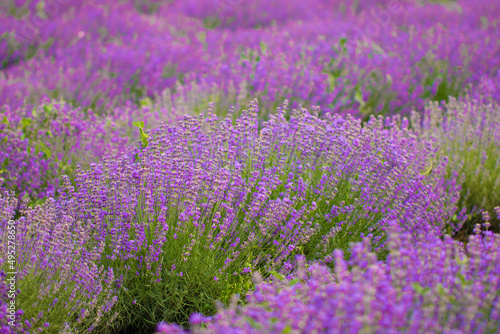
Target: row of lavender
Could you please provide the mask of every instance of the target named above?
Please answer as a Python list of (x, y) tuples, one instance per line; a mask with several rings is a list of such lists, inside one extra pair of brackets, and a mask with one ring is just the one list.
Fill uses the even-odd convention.
[(83, 1), (79, 0), (15, 1), (5, 1), (0, 8), (0, 59), (3, 69), (0, 76), (0, 105), (8, 104), (14, 109), (26, 103), (36, 107), (44, 95), (54, 98), (63, 98), (77, 106), (91, 107), (102, 112), (126, 100), (138, 101), (146, 97), (158, 99), (166, 88), (173, 94), (168, 99), (169, 112), (178, 111), (175, 101), (195, 96), (194, 109), (203, 109), (208, 101), (217, 101), (219, 110), (226, 110), (231, 103), (245, 107), (252, 98), (259, 98), (263, 106), (262, 117), (274, 109), (286, 98), (291, 100), (293, 106), (320, 105), (322, 111), (347, 112), (363, 116), (402, 112), (409, 113), (412, 108), (422, 109), (426, 101), (447, 99), (449, 95), (458, 96), (467, 84), (483, 85), (492, 92), (498, 93), (499, 64), (500, 6), (492, 0), (462, 1), (446, 5), (426, 4), (416, 0), (398, 1), (357, 1), (353, 4), (343, 1), (310, 0), (307, 5), (297, 1), (149, 1), (157, 11), (138, 13), (138, 1), (113, 2), (101, 0)]
[[(102, 332), (121, 329), (150, 332), (159, 322), (158, 333), (182, 332), (174, 323), (191, 326), (194, 331), (231, 332), (468, 332), (498, 332), (500, 299), (499, 238), (483, 230), (497, 229), (500, 198), (500, 109), (498, 105), (499, 6), (492, 1), (460, 2), (449, 5), (424, 5), (417, 1), (357, 1), (352, 6), (340, 1), (314, 1), (305, 6), (295, 2), (125, 1), (4, 1), (0, 6), (1, 99), (0, 130), (0, 208), (2, 272), (10, 280), (16, 268), (16, 284), (0, 285), (2, 331), (38, 332)], [(462, 223), (480, 215), (483, 221), (465, 248), (449, 238)], [(442, 100), (462, 92), (466, 83), (476, 84), (470, 95), (444, 104), (428, 104), (422, 114), (409, 112), (430, 100)], [(214, 300), (229, 302), (238, 293), (245, 303), (227, 309), (214, 307)], [(389, 113), (409, 116), (371, 118), (367, 124), (344, 113), (364, 116)], [(15, 297), (18, 304), (14, 311), (8, 301)], [(216, 102), (204, 113), (208, 101)], [(252, 272), (261, 276), (253, 283)]]
[[(46, 100), (35, 109), (26, 108), (14, 110), (7, 107), (2, 114), (0, 125), (0, 177), (4, 178), (7, 189), (14, 191), (20, 198), (27, 197), (38, 203), (51, 196), (58, 196), (57, 189), (60, 183), (60, 176), (66, 173), (74, 183), (77, 165), (86, 170), (92, 163), (100, 162), (107, 155), (116, 156), (128, 152), (132, 146), (139, 147), (145, 144), (150, 128), (144, 124), (160, 124), (165, 111), (146, 106), (136, 107), (130, 104), (116, 108), (105, 117), (93, 114), (90, 110), (85, 111), (80, 108), (75, 108), (64, 102)], [(498, 147), (500, 140), (500, 113), (497, 105), (494, 101), (486, 102), (468, 97), (459, 101), (453, 99), (447, 104), (429, 104), (425, 109), (422, 117), (417, 113), (411, 113), (409, 125), (415, 131), (415, 135), (432, 143), (434, 152), (439, 158), (447, 157), (453, 167), (446, 170), (447, 177), (452, 178), (455, 171), (458, 175), (458, 181), (462, 188), (458, 208), (466, 207), (467, 214), (479, 213), (483, 210), (491, 211), (500, 202), (500, 167)], [(182, 121), (181, 116), (171, 115), (169, 124), (177, 124)], [(142, 122), (133, 122), (141, 118)]]
[[(373, 118), (363, 126), (358, 119), (329, 114), (319, 118), (320, 110), (293, 109), (288, 120), (287, 102), (259, 128), (259, 106), (255, 100), (234, 122), (230, 111), (228, 117), (219, 121), (210, 106), (206, 114), (185, 117), (178, 126), (164, 125), (154, 131), (144, 131), (141, 146), (115, 157), (107, 157), (87, 170), (77, 168), (73, 182), (63, 175), (57, 199), (47, 199), (41, 206), (31, 207), (25, 197), (19, 204), (15, 193), (1, 193), (2, 256), (15, 264), (17, 272), (17, 324), (19, 331), (67, 332), (127, 328), (145, 332), (161, 321), (185, 324), (192, 313), (214, 314), (214, 300), (230, 301), (235, 293), (243, 295), (252, 288), (252, 272), (258, 272), (267, 280), (273, 270), (278, 277), (299, 275), (292, 284), (259, 285), (241, 311), (222, 309), (208, 330), (225, 332), (233, 327), (235, 332), (260, 331), (314, 331), (320, 327), (341, 332), (373, 328), (420, 332), (438, 325), (438, 331), (467, 329), (494, 333), (499, 319), (499, 299), (498, 235), (475, 236), (466, 248), (470, 256), (465, 260), (462, 246), (443, 235), (466, 218), (467, 210), (459, 210), (461, 183), (471, 182), (470, 194), (482, 183), (492, 193), (491, 178), (498, 174), (500, 106), (469, 101), (449, 103), (445, 120), (439, 106), (431, 107), (422, 119), (414, 113), (411, 120), (399, 117)], [(311, 264), (310, 281), (296, 272), (295, 257), (300, 254)], [(317, 313), (324, 303), (339, 303), (328, 310), (339, 310), (329, 323), (322, 321), (334, 314)], [(9, 259), (8, 240), (14, 239), (9, 225), (15, 225), (16, 254)], [(462, 140), (473, 141), (468, 150), (460, 151)], [(164, 332), (180, 330), (163, 324), (157, 329)], [(208, 319), (195, 315), (190, 322), (195, 325)], [(470, 165), (465, 167), (459, 154), (468, 154)], [(326, 271), (326, 266), (335, 270), (334, 280)], [(470, 170), (476, 162), (480, 167), (478, 174)], [(347, 273), (342, 253), (352, 268)], [(8, 303), (1, 310), (8, 317)], [(346, 311), (357, 304), (356, 313)], [(493, 156), (494, 163), (484, 163)], [(397, 304), (387, 304), (394, 297)]]
[[(500, 235), (488, 232), (470, 237), (467, 256), (461, 244), (449, 238), (442, 240), (430, 234), (416, 243), (400, 236), (397, 225), (392, 225), (389, 236), (389, 255), (385, 263), (377, 260), (367, 241), (353, 244), (350, 261), (345, 261), (342, 251), (334, 251), (335, 267), (334, 273), (326, 267), (319, 264), (305, 265), (303, 258), (299, 258), (296, 276), (286, 278), (277, 274), (272, 282), (265, 282), (259, 275), (255, 276), (256, 289), (250, 293), (245, 306), (237, 306), (237, 297), (227, 309), (221, 306), (214, 317), (206, 317), (200, 314), (194, 314), (189, 318), (194, 333), (405, 333), (497, 333), (500, 314), (499, 285), (498, 280), (500, 269), (498, 261), (500, 246)], [(158, 325), (156, 334), (182, 334), (187, 333), (179, 326), (162, 322)]]
[[(235, 116), (253, 98), (260, 97), (259, 119), (265, 120), (286, 97), (293, 105), (319, 105), (322, 113), (347, 111), (364, 116), (376, 113), (409, 114), (413, 107), (422, 110), (424, 101), (447, 99), (449, 95), (458, 95), (466, 83), (476, 84), (471, 93), (480, 99), (499, 96), (499, 5), (492, 1), (460, 2), (445, 6), (406, 1), (356, 2), (352, 7), (341, 1), (315, 1), (306, 6), (292, 2), (200, 2), (124, 1), (119, 4), (103, 1), (54, 0), (50, 1), (7, 1), (0, 6), (3, 68), (0, 74), (0, 103), (8, 103), (0, 112), (0, 176), (6, 180), (8, 188), (37, 200), (55, 192), (61, 175), (68, 174), (72, 180), (78, 163), (84, 168), (110, 154), (123, 153), (142, 131), (132, 125), (140, 119), (150, 129), (157, 128), (161, 122), (177, 123), (185, 113), (198, 114), (209, 102), (216, 102), (215, 112), (223, 115), (231, 103), (236, 105)], [(496, 155), (483, 146), (472, 153), (485, 152), (488, 174), (474, 175), (475, 183), (494, 182)], [(484, 192), (474, 200), (461, 199), (471, 211), (474, 206), (492, 211), (494, 195)], [(460, 144), (468, 146), (478, 139), (469, 133), (467, 142), (448, 141), (455, 151), (445, 154), (452, 159), (470, 158)], [(44, 95), (63, 99), (67, 102), (48, 101)], [(476, 124), (476, 133), (482, 136), (483, 125)], [(76, 110), (66, 102), (83, 107)], [(86, 109), (95, 106), (94, 113)], [(125, 100), (115, 108), (109, 107)]]

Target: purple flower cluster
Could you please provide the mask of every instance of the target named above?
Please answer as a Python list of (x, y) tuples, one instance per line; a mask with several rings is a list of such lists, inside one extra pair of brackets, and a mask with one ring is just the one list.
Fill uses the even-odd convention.
[[(2, 274), (1, 299), (2, 328), (13, 329), (11, 325), (4, 324), (6, 307), (12, 298), (4, 293), (4, 272), (15, 272), (16, 288), (16, 318), (12, 320), (17, 324), (17, 330), (24, 333), (49, 330), (55, 331), (85, 329), (91, 330), (96, 326), (113, 321), (112, 310), (117, 301), (116, 283), (120, 281), (114, 274), (112, 269), (104, 268), (99, 262), (103, 250), (102, 246), (89, 248), (90, 231), (84, 228), (80, 222), (76, 221), (51, 199), (34, 209), (28, 208), (24, 200), (21, 206), (21, 217), (14, 220), (14, 214), (18, 203), (13, 193), (1, 188), (0, 199), (0, 256), (2, 260), (0, 269)], [(3, 260), (7, 258), (7, 254), (14, 254), (14, 261), (8, 266), (16, 269), (6, 269), (7, 265)], [(10, 226), (16, 226), (12, 235)]]
[[(157, 12), (150, 15), (138, 15), (134, 2), (84, 1), (67, 2), (66, 7), (73, 8), (44, 19), (28, 18), (43, 15), (42, 1), (32, 1), (26, 9), (26, 17), (15, 21), (7, 11), (1, 15), (7, 18), (2, 28), (4, 32), (15, 35), (24, 29), (22, 24), (41, 25), (33, 41), (38, 51), (31, 59), (21, 61), (6, 68), (0, 76), (0, 104), (8, 103), (12, 108), (27, 102), (35, 106), (44, 94), (52, 98), (63, 97), (76, 105), (90, 106), (103, 112), (123, 101), (159, 95), (166, 89), (172, 90), (177, 98), (179, 85), (192, 89), (194, 84), (204, 88), (202, 93), (209, 101), (211, 92), (217, 90), (220, 99), (244, 106), (251, 98), (259, 97), (267, 114), (286, 98), (298, 104), (320, 105), (323, 111), (350, 113), (365, 116), (375, 113), (410, 112), (412, 108), (422, 109), (426, 101), (447, 99), (449, 95), (457, 96), (462, 92), (464, 84), (494, 80), (499, 69), (499, 6), (494, 0), (460, 1), (453, 5), (420, 4), (416, 1), (379, 1), (375, 3), (364, 1), (353, 7), (342, 1), (310, 1), (306, 7), (301, 1), (247, 1), (209, 1), (162, 2)], [(216, 29), (206, 26), (213, 16), (224, 24)], [(45, 50), (41, 45), (53, 41)], [(105, 22), (104, 27), (96, 22)]]
[[(448, 237), (443, 240), (435, 235), (429, 233), (416, 243), (400, 229), (397, 223), (391, 222), (388, 247), (390, 254), (385, 262), (377, 261), (377, 257), (371, 252), (368, 240), (352, 245), (350, 261), (345, 261), (341, 250), (334, 251), (335, 269), (333, 273), (326, 267), (317, 264), (307, 265), (299, 258), (298, 271), (293, 279), (279, 277), (272, 282), (265, 282), (257, 275), (256, 279), (257, 287), (247, 297), (248, 304), (238, 307), (221, 308), (214, 317), (205, 317), (199, 314), (193, 314), (190, 320), (194, 333), (348, 333), (373, 332), (396, 333), (497, 333), (500, 316), (500, 266), (498, 261), (500, 246), (500, 236), (487, 231), (482, 235), (471, 235), (466, 251), (462, 244)], [(162, 323), (157, 326), (157, 333), (184, 333), (179, 326)]]
[[(164, 125), (150, 135), (148, 146), (137, 152), (133, 161), (127, 156), (116, 159), (108, 159), (102, 164), (92, 164), (89, 170), (76, 173), (76, 189), (62, 189), (65, 208), (81, 221), (87, 221), (97, 240), (106, 241), (118, 251), (112, 256), (125, 259), (155, 244), (146, 262), (148, 267), (159, 259), (165, 239), (189, 236), (190, 241), (180, 259), (169, 259), (169, 267), (181, 260), (187, 261), (194, 246), (200, 242), (199, 247), (224, 250), (226, 254), (225, 269), (244, 251), (255, 247), (269, 251), (254, 258), (254, 265), (264, 262), (270, 267), (277, 267), (299, 246), (305, 244), (316, 235), (330, 234), (324, 241), (325, 250), (329, 241), (351, 239), (361, 233), (380, 231), (388, 219), (395, 219), (409, 232), (415, 235), (432, 231), (441, 232), (444, 223), (453, 214), (459, 189), (454, 182), (444, 180), (446, 160), (432, 159), (435, 149), (428, 143), (421, 141), (407, 128), (408, 120), (373, 118), (364, 128), (357, 119), (335, 116), (319, 119), (317, 109), (310, 113), (304, 109), (293, 110), (290, 120), (285, 119), (286, 104), (259, 130), (257, 116), (259, 108), (255, 100), (243, 115), (233, 123), (229, 117), (217, 124), (217, 117), (210, 111), (197, 117), (186, 116), (179, 127)], [(246, 236), (239, 235), (244, 229)]]
[(87, 168), (91, 162), (96, 162), (108, 155), (115, 155), (125, 151), (128, 140), (123, 130), (119, 128), (114, 120), (93, 114), (91, 110), (83, 111), (79, 108), (75, 108), (68, 103), (45, 100), (36, 109), (24, 108), (14, 110), (8, 107), (0, 113), (0, 176), (5, 179), (5, 186), (21, 196), (26, 194), (35, 200), (48, 196), (53, 196), (59, 183), (60, 174), (74, 175), (77, 164)]
[[(460, 213), (476, 216), (479, 221), (481, 220), (480, 214), (482, 210), (493, 212), (494, 208), (500, 204), (500, 152), (498, 143), (500, 142), (500, 105), (490, 96), (484, 95), (482, 99), (476, 95), (482, 91), (477, 91), (471, 96), (467, 96), (459, 101), (452, 99), (447, 103), (441, 104), (435, 103), (428, 105), (422, 116), (414, 112), (412, 119), (412, 127), (415, 128), (420, 138), (433, 142), (439, 148), (437, 155), (441, 157), (447, 157), (449, 161), (448, 168), (448, 177), (459, 180), (462, 186), (461, 196), (458, 204), (459, 210), (466, 209)], [(492, 230), (496, 232), (500, 232), (497, 220)], [(467, 228), (472, 231), (472, 225)], [(454, 227), (459, 228), (460, 223)]]
[[(219, 121), (211, 109), (196, 117), (186, 115), (179, 126), (163, 125), (154, 132), (146, 131), (147, 143), (143, 148), (118, 158), (106, 158), (102, 164), (91, 164), (90, 169), (77, 171), (74, 189), (67, 181), (60, 190), (61, 198), (57, 204), (76, 221), (82, 221), (82, 227), (88, 235), (87, 247), (103, 248), (100, 262), (124, 278), (124, 288), (132, 289), (137, 279), (146, 280), (156, 287), (167, 286), (172, 279), (192, 279), (201, 267), (216, 287), (231, 284), (240, 277), (249, 276), (253, 270), (275, 270), (285, 273), (293, 271), (292, 256), (303, 251), (310, 260), (331, 264), (333, 249), (348, 249), (348, 243), (368, 237), (376, 252), (382, 252), (385, 245), (387, 222), (394, 219), (414, 238), (433, 232), (439, 234), (456, 209), (455, 205), (460, 189), (455, 182), (444, 180), (447, 160), (437, 158), (431, 143), (419, 140), (408, 127), (408, 120), (397, 117), (372, 119), (365, 126), (352, 117), (331, 116), (318, 118), (319, 110), (294, 109), (287, 121), (287, 102), (258, 130), (258, 101), (253, 101), (243, 115), (233, 122), (231, 115)], [(133, 296), (139, 306), (146, 303), (142, 291)]]
[[(13, 20), (8, 12), (0, 13), (0, 17), (7, 19), (0, 33), (8, 33), (13, 44), (23, 41), (36, 50), (35, 54), (5, 68), (0, 75), (0, 105), (9, 104), (13, 109), (24, 104), (37, 105), (45, 94), (51, 98), (63, 98), (77, 106), (90, 107), (104, 112), (119, 101), (140, 98), (144, 94), (143, 90), (155, 88), (160, 93), (168, 85), (175, 83), (176, 78), (165, 78), (160, 81), (163, 67), (169, 64), (181, 64), (187, 53), (196, 58), (197, 50), (190, 43), (190, 39), (169, 31), (162, 22), (152, 22), (146, 17), (138, 15), (136, 8), (131, 2), (99, 1), (85, 1), (77, 0), (65, 1), (59, 13), (45, 13), (49, 8), (43, 9), (48, 3), (36, 0), (27, 2), (18, 11), (27, 13), (20, 18)], [(174, 26), (179, 19), (174, 15), (168, 15), (167, 20)], [(166, 54), (163, 48), (156, 50), (154, 45), (165, 45), (170, 51)], [(26, 26), (33, 30), (33, 36), (25, 36)], [(186, 23), (180, 22), (177, 27), (187, 27)], [(161, 55), (168, 55), (166, 59), (160, 59)]]
[(191, 0), (175, 2), (166, 10), (174, 10), (188, 16), (204, 20), (206, 24), (221, 27), (234, 29), (264, 27), (279, 23), (284, 24), (290, 21), (299, 20), (307, 20), (307, 21), (323, 19), (327, 18), (328, 11), (332, 10), (335, 1), (331, 1), (327, 5), (325, 1), (312, 1), (307, 4), (296, 1), (288, 1), (280, 0), (269, 2), (260, 0), (249, 2), (241, 0), (223, 1), (196, 1)]

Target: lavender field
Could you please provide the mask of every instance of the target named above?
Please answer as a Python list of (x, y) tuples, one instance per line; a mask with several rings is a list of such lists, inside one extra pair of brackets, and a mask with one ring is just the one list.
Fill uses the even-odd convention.
[(220, 334), (273, 333), (500, 333), (500, 1), (494, 0), (5, 0), (0, 2), (0, 333)]

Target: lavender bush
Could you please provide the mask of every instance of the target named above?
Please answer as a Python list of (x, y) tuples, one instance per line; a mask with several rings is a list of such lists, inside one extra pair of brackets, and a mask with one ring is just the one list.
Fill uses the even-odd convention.
[[(452, 99), (447, 103), (440, 105), (436, 103), (429, 105), (422, 117), (415, 113), (411, 123), (421, 138), (432, 141), (439, 147), (438, 156), (446, 156), (449, 161), (448, 168), (449, 178), (455, 178), (451, 173), (458, 173), (462, 188), (459, 202), (457, 215), (461, 216), (466, 213), (468, 217), (461, 231), (471, 233), (474, 225), (482, 220), (482, 210), (493, 212), (494, 207), (500, 204), (500, 145), (500, 108), (497, 102), (491, 99), (487, 103), (475, 98), (468, 97), (459, 101)], [(492, 230), (500, 233), (498, 220), (494, 219)], [(455, 224), (453, 232), (460, 228), (460, 224)]]
[(46, 100), (34, 109), (26, 108), (14, 110), (7, 108), (0, 114), (1, 121), (0, 128), (0, 157), (1, 165), (0, 174), (5, 180), (5, 186), (21, 196), (28, 195), (35, 201), (55, 194), (61, 174), (66, 174), (74, 177), (76, 166), (80, 165), (87, 169), (91, 162), (96, 162), (108, 155), (114, 155), (124, 152), (129, 139), (112, 119), (98, 116), (94, 114), (89, 110), (84, 111), (80, 108), (75, 108), (68, 103)]
[[(293, 269), (293, 254), (304, 253), (310, 259), (330, 263), (332, 249), (348, 249), (348, 244), (371, 233), (373, 247), (383, 256), (387, 220), (395, 219), (414, 237), (431, 232), (440, 233), (454, 211), (459, 188), (444, 179), (446, 161), (433, 157), (433, 146), (420, 140), (407, 128), (408, 122), (398, 126), (398, 118), (387, 119), (384, 128), (382, 119), (373, 119), (364, 128), (359, 120), (332, 116), (325, 119), (318, 118), (319, 111), (293, 110), (289, 121), (285, 117), (287, 103), (258, 130), (258, 106), (255, 100), (246, 112), (233, 124), (230, 116), (219, 123), (210, 108), (205, 116), (186, 116), (179, 126), (163, 126), (154, 132), (146, 131), (142, 149), (115, 159), (106, 159), (103, 164), (92, 164), (90, 170), (77, 172), (74, 189), (68, 185), (61, 189), (61, 206), (87, 229), (96, 245), (105, 245), (101, 263), (123, 279), (124, 292), (119, 295), (120, 306), (126, 309), (122, 326), (146, 327), (165, 319), (182, 322), (194, 311), (212, 312), (214, 299), (226, 299), (249, 282), (251, 271), (278, 270), (285, 273)], [(435, 168), (429, 169), (432, 158)]]
[[(352, 245), (350, 261), (345, 261), (341, 250), (334, 251), (335, 271), (330, 271), (327, 267), (317, 264), (306, 265), (303, 258), (299, 261), (296, 274), (288, 278), (279, 276), (271, 282), (266, 282), (257, 274), (255, 279), (257, 286), (247, 297), (248, 304), (239, 308), (234, 304), (228, 308), (220, 307), (217, 314), (211, 318), (195, 313), (189, 318), (194, 333), (358, 333), (362, 332), (371, 333), (497, 333), (500, 316), (500, 268), (498, 260), (500, 245), (500, 235), (489, 232), (471, 236), (465, 252), (461, 243), (447, 237), (443, 240), (429, 233), (416, 243), (392, 221), (388, 246), (390, 254), (385, 262), (379, 261), (371, 249), (368, 239)], [(179, 326), (160, 323), (157, 328), (157, 334), (185, 333)]]
[[(17, 315), (15, 320), (17, 332), (28, 333), (36, 331), (47, 333), (54, 333), (90, 330), (98, 325), (109, 324), (117, 314), (112, 312), (117, 300), (116, 291), (117, 280), (112, 270), (101, 267), (98, 261), (103, 249), (99, 247), (89, 248), (89, 231), (83, 228), (82, 224), (67, 214), (52, 199), (33, 209), (26, 208), (26, 202), (21, 207), (21, 217), (13, 220), (18, 201), (12, 193), (1, 188), (0, 201), (2, 205), (1, 217), (0, 254), (3, 260), (7, 258), (8, 250), (14, 249), (15, 276), (18, 292), (15, 298), (9, 297), (2, 292), (2, 315), (6, 314), (5, 305), (14, 299)], [(2, 272), (12, 272), (2, 260)], [(15, 248), (7, 247), (12, 239), (14, 235)], [(7, 326), (2, 322), (3, 329), (13, 329), (12, 325)], [(9, 222), (13, 222), (15, 233), (11, 231)], [(108, 319), (108, 313), (112, 317), (104, 323), (104, 318)]]

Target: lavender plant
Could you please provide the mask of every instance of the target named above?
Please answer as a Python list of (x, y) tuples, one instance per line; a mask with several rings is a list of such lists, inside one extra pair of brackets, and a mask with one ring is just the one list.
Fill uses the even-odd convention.
[(289, 121), (285, 117), (287, 102), (258, 130), (258, 102), (253, 101), (246, 112), (233, 123), (231, 115), (219, 123), (210, 107), (206, 115), (186, 116), (179, 126), (163, 126), (153, 132), (146, 130), (147, 144), (133, 154), (105, 160), (103, 164), (92, 164), (90, 170), (77, 172), (74, 189), (68, 185), (61, 189), (61, 206), (89, 231), (94, 246), (105, 245), (100, 263), (123, 279), (124, 292), (119, 294), (120, 326), (144, 330), (164, 319), (183, 323), (193, 311), (214, 312), (214, 299), (225, 299), (249, 284), (251, 270), (286, 272), (294, 269), (290, 261), (296, 253), (304, 253), (310, 260), (323, 260), (336, 248), (348, 250), (348, 244), (370, 234), (373, 246), (379, 254), (383, 253), (387, 219), (395, 219), (413, 236), (442, 230), (443, 224), (454, 213), (458, 190), (454, 183), (443, 180), (447, 160), (434, 159), (435, 169), (428, 169), (434, 154), (432, 146), (420, 142), (405, 126), (397, 127), (397, 118), (387, 120), (385, 129), (382, 119), (374, 119), (363, 127), (357, 119), (335, 116), (320, 120), (317, 108), (310, 113), (304, 109), (292, 110)]
[[(335, 271), (330, 271), (327, 267), (317, 264), (306, 265), (303, 258), (299, 259), (296, 273), (293, 278), (278, 277), (271, 282), (266, 282), (257, 274), (255, 279), (257, 286), (248, 296), (248, 304), (238, 307), (234, 304), (227, 308), (221, 306), (214, 317), (205, 317), (200, 314), (193, 314), (190, 318), (193, 333), (279, 333), (286, 332), (373, 333), (380, 332), (403, 333), (441, 333), (445, 332), (462, 333), (478, 332), (487, 333), (497, 333), (500, 314), (500, 271), (498, 259), (500, 246), (500, 236), (489, 231), (470, 237), (466, 253), (460, 243), (447, 236), (444, 240), (433, 234), (427, 234), (415, 244), (399, 227), (397, 223), (391, 222), (388, 248), (390, 253), (386, 262), (378, 261), (370, 246), (368, 239), (352, 245), (350, 261), (345, 261), (341, 250), (334, 251)], [(185, 333), (178, 325), (159, 323), (156, 333)]]
[[(452, 179), (458, 172), (458, 179), (462, 186), (455, 222), (450, 225), (450, 233), (456, 233), (461, 227), (461, 233), (471, 234), (474, 225), (482, 220), (481, 212), (485, 210), (492, 213), (495, 207), (500, 204), (500, 148), (498, 144), (500, 140), (500, 107), (495, 100), (484, 101), (469, 96), (461, 100), (451, 99), (449, 103), (440, 104), (436, 103), (429, 104), (422, 118), (415, 113), (411, 124), (419, 134), (420, 138), (433, 141), (439, 148), (437, 155), (447, 157), (449, 161), (447, 171)], [(491, 231), (500, 232), (498, 221), (495, 217), (492, 221)]]
[(0, 157), (1, 165), (0, 174), (5, 180), (5, 186), (21, 196), (27, 195), (34, 201), (55, 195), (61, 174), (67, 174), (73, 179), (77, 164), (87, 169), (91, 162), (96, 162), (106, 155), (115, 155), (125, 151), (128, 139), (112, 119), (94, 115), (91, 110), (84, 111), (64, 102), (51, 101), (47, 99), (42, 104), (33, 109), (27, 108), (14, 110), (7, 108), (0, 113), (1, 122), (0, 127)]
[[(67, 214), (51, 199), (42, 205), (32, 209), (28, 208), (25, 202), (21, 207), (21, 217), (13, 220), (17, 200), (12, 192), (1, 190), (0, 201), (4, 205), (1, 218), (0, 255), (3, 259), (7, 258), (7, 250), (14, 249), (14, 260), (9, 265), (9, 270), (6, 263), (2, 264), (2, 271), (15, 272), (16, 285), (18, 292), (15, 298), (17, 314), (21, 321), (17, 325), (17, 330), (24, 333), (39, 331), (50, 333), (70, 332), (86, 330), (91, 330), (98, 325), (108, 325), (113, 319), (113, 307), (117, 300), (116, 291), (118, 281), (112, 270), (103, 267), (98, 263), (103, 247), (88, 248), (89, 231), (85, 230), (82, 225)], [(12, 299), (2, 295), (2, 307)], [(9, 247), (9, 241), (14, 240), (15, 248)], [(10, 233), (12, 223), (14, 223), (14, 234)]]

